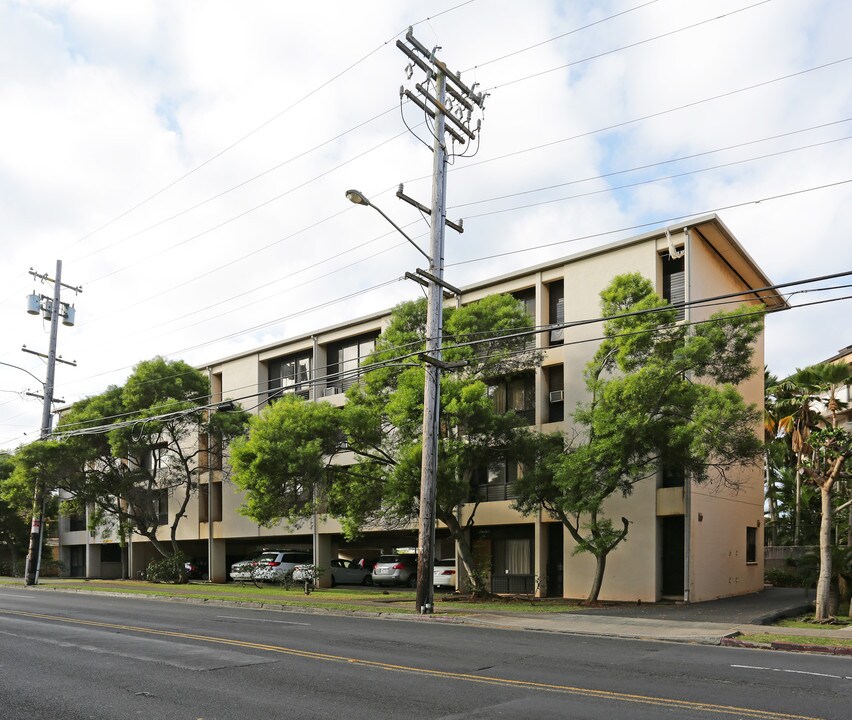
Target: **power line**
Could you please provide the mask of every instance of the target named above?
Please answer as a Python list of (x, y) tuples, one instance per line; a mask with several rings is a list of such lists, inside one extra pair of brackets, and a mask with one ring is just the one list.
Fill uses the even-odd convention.
[[(253, 129), (187, 172), (146, 198), (80, 238), (69, 247), (73, 247), (138, 209), (242, 143), (323, 89), (331, 84), (368, 59), (406, 31), (406, 27), (398, 32), (362, 57), (331, 77)], [(453, 11), (468, 4), (474, 0), (466, 0), (445, 10), (411, 24), (415, 26), (427, 21), (433, 17), (437, 17)]]
[[(445, 350), (458, 349), (526, 337), (559, 328), (568, 329), (626, 318), (668, 312), (684, 307), (702, 308), (720, 304), (729, 304), (737, 297), (852, 275), (852, 271), (839, 273), (714, 296), (642, 310), (597, 317), (506, 333), (501, 331), (484, 338), (444, 345)], [(406, 360), (419, 356), (423, 351), (419, 349), (413, 352), (366, 364), (352, 370), (299, 381), (291, 388), (269, 388), (235, 398), (236, 401), (268, 395), (265, 402), (287, 393), (351, 377), (358, 377), (366, 373), (386, 367), (397, 367)], [(218, 402), (151, 416), (138, 416), (138, 412), (121, 414), (86, 420), (86, 423), (137, 415), (122, 423), (105, 425), (57, 434), (65, 437), (86, 434), (99, 434), (138, 423), (161, 420), (216, 407)], [(643, 329), (564, 342), (562, 347), (601, 341), (610, 337), (625, 337), (655, 333), (682, 326), (697, 326), (719, 322), (724, 318), (709, 318), (701, 320), (679, 322), (659, 328)], [(775, 308), (761, 308), (754, 313), (764, 315), (813, 305), (852, 299), (851, 295), (792, 306)], [(535, 348), (517, 349), (516, 354), (527, 354), (535, 352)], [(421, 338), (415, 341), (418, 346), (425, 344), (426, 338)], [(815, 288), (811, 291), (823, 291), (837, 288)], [(382, 348), (382, 352), (393, 352), (396, 348)], [(209, 395), (195, 397), (195, 400), (208, 399)], [(76, 424), (62, 426), (67, 430)], [(184, 402), (192, 402), (192, 397)]]
[[(788, 192), (718, 207), (711, 210), (678, 215), (610, 230), (575, 237), (565, 240), (522, 248), (469, 259), (446, 264), (451, 267), (542, 249), (619, 233), (633, 231), (655, 225), (664, 225), (677, 221), (723, 211), (795, 196), (814, 191), (838, 187), (852, 182), (851, 178), (844, 180), (810, 187)], [(495, 213), (484, 213), (475, 217), (481, 217)]]

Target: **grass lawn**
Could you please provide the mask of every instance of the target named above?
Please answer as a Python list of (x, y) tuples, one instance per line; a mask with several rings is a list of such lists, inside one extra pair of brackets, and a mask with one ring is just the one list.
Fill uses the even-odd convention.
[(767, 644), (775, 642), (805, 645), (815, 645), (833, 647), (852, 647), (852, 638), (830, 638), (815, 636), (809, 636), (778, 634), (765, 634), (743, 635), (737, 636), (736, 640), (741, 641), (755, 643), (765, 643)]
[[(355, 587), (318, 588), (306, 596), (301, 588), (286, 589), (276, 586), (257, 588), (253, 585), (227, 584), (216, 584), (193, 582), (183, 585), (160, 584), (143, 581), (97, 580), (42, 578), (38, 587), (48, 590), (103, 592), (177, 598), (191, 598), (198, 601), (231, 601), (235, 602), (335, 610), (409, 614), (416, 614), (414, 605), (416, 597), (415, 591), (410, 589), (382, 589)], [(488, 601), (471, 601), (456, 597), (444, 601), (441, 594), (435, 594), (435, 614), (458, 615), (471, 613), (543, 613), (566, 612), (578, 609), (578, 604), (556, 599), (539, 600), (514, 597)], [(23, 586), (23, 581), (19, 578), (0, 577), (0, 586)]]
[(847, 627), (850, 623), (850, 618), (847, 616), (839, 616), (836, 618), (837, 622), (830, 624), (821, 624), (813, 621), (813, 615), (808, 616), (803, 616), (795, 618), (789, 618), (783, 619), (776, 623), (776, 626), (788, 628), (810, 629), (833, 630), (838, 630)]

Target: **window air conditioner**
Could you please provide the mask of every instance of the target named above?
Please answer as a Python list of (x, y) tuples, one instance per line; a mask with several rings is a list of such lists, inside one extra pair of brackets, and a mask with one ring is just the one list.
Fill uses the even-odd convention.
[(553, 403), (564, 402), (564, 390), (549, 391), (549, 402)]
[(328, 387), (323, 390), (323, 397), (327, 397), (335, 395), (340, 394), (341, 391), (339, 387)]

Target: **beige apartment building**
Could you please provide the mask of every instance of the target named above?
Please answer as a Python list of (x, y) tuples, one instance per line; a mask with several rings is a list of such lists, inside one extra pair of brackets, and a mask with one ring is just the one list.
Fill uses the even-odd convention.
[[(693, 602), (758, 591), (763, 585), (763, 476), (760, 467), (743, 468), (739, 493), (662, 475), (639, 484), (629, 498), (612, 498), (606, 509), (609, 517), (627, 516), (631, 522), (629, 537), (610, 555), (600, 599), (651, 602), (667, 597)], [(683, 311), (685, 321), (700, 321), (723, 307), (761, 303), (771, 310), (786, 303), (717, 215), (708, 215), (533, 267), (518, 270), (463, 288), (462, 304), (496, 293), (510, 293), (525, 303), (537, 326), (558, 326), (599, 316), (599, 293), (618, 274), (638, 271), (656, 283), (659, 294), (675, 303), (731, 294), (730, 304), (689, 307)], [(574, 541), (560, 523), (542, 512), (526, 517), (511, 508), (517, 467), (488, 472), (472, 489), (477, 519), (470, 539), (478, 555), (490, 558), (491, 589), (495, 592), (536, 592), (542, 595), (580, 598), (588, 595), (595, 559), (589, 554), (573, 555)], [(357, 378), (340, 373), (353, 370), (368, 356), (390, 313), (385, 311), (213, 362), (203, 368), (211, 376), (214, 402), (238, 398), (245, 409), (260, 411), (269, 393), (294, 391), (313, 401), (343, 404), (346, 387)], [(210, 558), (210, 579), (225, 582), (229, 565), (265, 547), (315, 549), (319, 564), (327, 567), (332, 558), (376, 557), (379, 553), (417, 545), (416, 528), (390, 531), (379, 527), (369, 528), (358, 542), (347, 543), (335, 518), (321, 516), (297, 526), (260, 527), (239, 513), (241, 495), (219, 470), (212, 470), (179, 526), (179, 538), (188, 557)], [(585, 399), (584, 365), (594, 355), (600, 324), (553, 328), (534, 336), (544, 359), (539, 369), (509, 382), (505, 395), (511, 408), (527, 417), (531, 426), (542, 431), (565, 429), (576, 402)], [(65, 520), (61, 532), (62, 558), (73, 574), (112, 578), (120, 572), (120, 551), (108, 538), (92, 538), (82, 525), (72, 526)], [(758, 372), (739, 389), (747, 401), (763, 408), (763, 339), (761, 335), (752, 360)], [(131, 571), (134, 578), (154, 555), (148, 542), (137, 539), (131, 545)], [(454, 543), (439, 525), (436, 542), (438, 556), (454, 556)], [(462, 522), (474, 508), (473, 503), (462, 509)]]

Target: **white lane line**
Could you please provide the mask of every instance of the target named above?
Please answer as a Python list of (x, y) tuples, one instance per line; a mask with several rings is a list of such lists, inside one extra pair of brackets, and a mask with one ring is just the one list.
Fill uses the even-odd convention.
[(219, 619), (231, 619), (243, 621), (269, 623), (291, 625), (310, 626), (310, 623), (289, 621), (272, 620), (235, 616), (215, 616)]
[(822, 677), (834, 679), (852, 680), (852, 677), (813, 672), (780, 668), (765, 667), (759, 666), (737, 665), (731, 665), (732, 668), (758, 670), (765, 671), (780, 672), (813, 676)]

